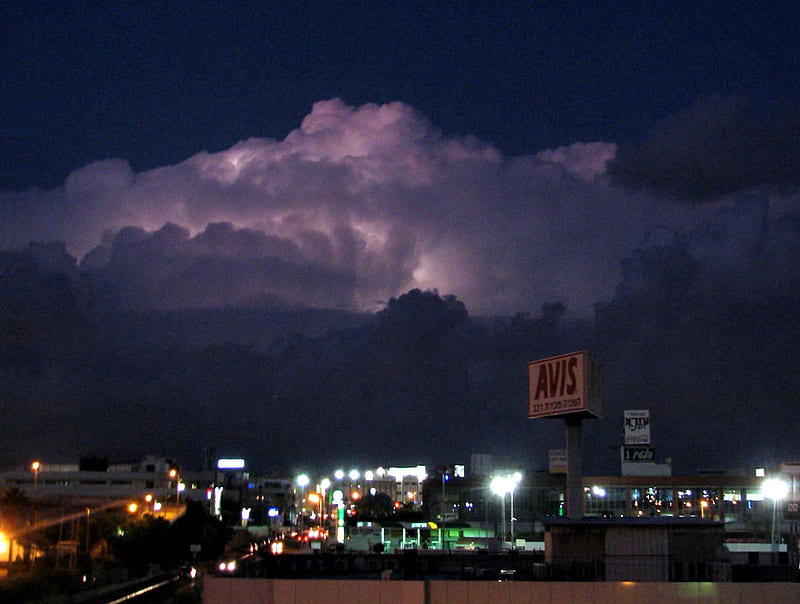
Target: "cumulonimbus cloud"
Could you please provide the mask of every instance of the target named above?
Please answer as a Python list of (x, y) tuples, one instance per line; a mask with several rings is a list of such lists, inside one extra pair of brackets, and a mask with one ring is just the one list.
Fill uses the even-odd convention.
[(103, 160), (78, 169), (56, 190), (0, 193), (0, 240), (5, 245), (23, 245), (31, 240), (64, 239), (71, 253), (84, 258), (81, 266), (121, 285), (135, 306), (162, 305), (170, 307), (233, 305), (274, 298), (292, 303), (366, 310), (413, 287), (452, 293), (465, 301), (472, 313), (535, 311), (545, 302), (562, 301), (576, 314), (588, 315), (597, 301), (610, 298), (619, 279), (619, 259), (634, 249), (646, 231), (661, 223), (678, 229), (691, 228), (712, 214), (713, 208), (689, 208), (679, 203), (655, 202), (647, 195), (616, 188), (606, 176), (606, 164), (617, 155), (614, 143), (578, 143), (529, 156), (508, 157), (478, 139), (446, 137), (410, 106), (400, 103), (351, 107), (337, 99), (316, 103), (301, 125), (283, 140), (249, 139), (218, 153), (199, 153), (181, 163), (135, 174), (123, 159)]

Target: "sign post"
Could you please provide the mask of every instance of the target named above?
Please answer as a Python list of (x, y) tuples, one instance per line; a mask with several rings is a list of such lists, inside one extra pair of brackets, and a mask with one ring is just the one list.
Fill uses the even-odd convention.
[(564, 418), (566, 430), (567, 464), (566, 489), (565, 495), (567, 516), (571, 518), (581, 518), (583, 514), (583, 502), (581, 466), (581, 439), (583, 418), (600, 417), (600, 402), (601, 380), (599, 364), (589, 355), (587, 350), (534, 361), (528, 364), (529, 389), (528, 418)]
[(567, 457), (566, 491), (565, 495), (566, 503), (566, 514), (568, 518), (581, 518), (583, 514), (583, 505), (581, 455), (582, 417), (565, 416)]

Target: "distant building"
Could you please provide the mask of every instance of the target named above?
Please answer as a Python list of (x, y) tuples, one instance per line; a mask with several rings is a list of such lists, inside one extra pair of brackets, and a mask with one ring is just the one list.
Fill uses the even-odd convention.
[(68, 499), (75, 500), (112, 499), (161, 502), (175, 502), (181, 500), (202, 500), (207, 498), (209, 488), (213, 485), (214, 474), (206, 472), (183, 472), (168, 459), (154, 456), (148, 456), (141, 460), (127, 463), (112, 463), (102, 458), (83, 458), (76, 464), (55, 464), (39, 463), (31, 468), (0, 472), (0, 488), (16, 487), (30, 498), (57, 501)]

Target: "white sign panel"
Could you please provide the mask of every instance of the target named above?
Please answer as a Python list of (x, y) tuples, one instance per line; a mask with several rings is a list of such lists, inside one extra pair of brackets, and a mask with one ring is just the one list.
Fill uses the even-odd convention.
[(624, 410), (624, 445), (647, 445), (651, 444), (650, 426), (650, 421), (649, 410)]
[(655, 455), (652, 447), (645, 445), (629, 445), (623, 447), (622, 462), (654, 462)]
[(234, 458), (223, 458), (217, 460), (217, 468), (221, 470), (229, 470), (244, 469), (245, 465), (245, 460), (240, 458), (232, 459)]
[(554, 474), (558, 473), (563, 474), (567, 473), (567, 449), (549, 449), (549, 472)]
[(528, 363), (529, 383), (529, 418), (553, 417), (577, 413), (582, 413), (592, 416), (600, 416), (600, 373), (599, 366), (589, 355), (586, 350), (578, 352), (549, 358)]

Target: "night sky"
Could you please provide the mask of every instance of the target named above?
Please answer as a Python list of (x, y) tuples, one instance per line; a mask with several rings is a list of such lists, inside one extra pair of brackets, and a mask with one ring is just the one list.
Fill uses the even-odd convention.
[[(281, 5), (197, 2), (92, 3), (62, 2), (2, 3), (0, 73), (0, 249), (22, 249), (32, 241), (63, 241), (78, 273), (96, 285), (75, 295), (85, 316), (109, 299), (130, 314), (257, 308), (265, 303), (371, 314), (415, 287), (457, 297), (472, 316), (540, 316), (557, 307), (569, 334), (559, 345), (591, 348), (609, 372), (609, 416), (600, 440), (618, 436), (622, 408), (653, 408), (676, 458), (685, 439), (696, 441), (689, 464), (702, 465), (701, 424), (714, 425), (714, 463), (800, 456), (794, 435), (800, 425), (796, 360), (800, 287), (800, 13), (788, 3), (448, 3), (292, 3)], [(17, 379), (20, 355), (8, 353), (2, 375), (4, 414), (35, 399)], [(3, 437), (22, 454), (46, 456), (50, 432), (22, 442), (8, 423)], [(520, 450), (546, 428), (532, 427), (524, 418), (511, 445)], [(69, 390), (69, 378), (53, 370), (47, 373), (49, 386)], [(568, 352), (534, 345), (520, 355)], [(50, 450), (69, 454), (69, 438)], [(109, 385), (107, 404), (121, 404)], [(507, 424), (486, 424), (487, 434)]]

